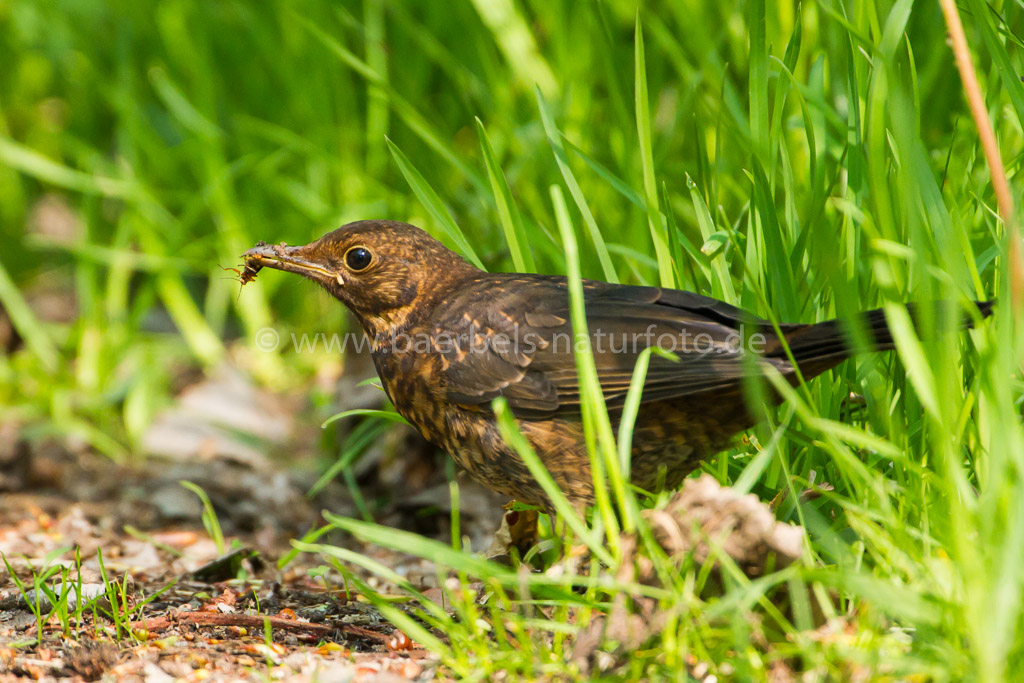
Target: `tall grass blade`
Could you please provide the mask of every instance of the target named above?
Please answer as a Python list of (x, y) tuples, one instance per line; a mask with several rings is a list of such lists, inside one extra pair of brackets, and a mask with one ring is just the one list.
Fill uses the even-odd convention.
[(451, 240), (473, 265), (482, 270), (486, 270), (482, 262), (447, 208), (429, 184), (401, 151), (391, 140), (387, 140), (388, 147), (399, 169), (416, 196), (441, 227), (447, 236)]
[(658, 185), (654, 168), (651, 124), (643, 33), (640, 16), (638, 12), (635, 27), (635, 104), (641, 163), (642, 167), (648, 223), (655, 249), (661, 286), (674, 289), (677, 285), (672, 264), (672, 256), (669, 250), (669, 242), (661, 215), (658, 198)]
[(619, 279), (607, 248), (605, 241), (579, 185), (569, 165), (560, 133), (555, 124), (544, 97), (539, 88), (536, 92), (537, 102), (546, 134), (564, 181), (569, 191), (582, 215), (590, 237), (598, 256), (605, 278), (608, 282), (617, 283)]
[(477, 117), (476, 122), (480, 144), (499, 216), (516, 272), (535, 273), (536, 268), (519, 212), (504, 174), (501, 168), (482, 122)]

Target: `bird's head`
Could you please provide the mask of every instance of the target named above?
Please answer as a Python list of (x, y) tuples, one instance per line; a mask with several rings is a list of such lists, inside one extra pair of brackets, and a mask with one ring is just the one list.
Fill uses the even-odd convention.
[(360, 221), (343, 226), (304, 246), (268, 245), (262, 243), (243, 254), (247, 271), (254, 273), (264, 267), (296, 273), (316, 282), (349, 308), (370, 334), (384, 334), (404, 325), (417, 307), (427, 303), (454, 283), (480, 272), (423, 230), (408, 224), (390, 221)]

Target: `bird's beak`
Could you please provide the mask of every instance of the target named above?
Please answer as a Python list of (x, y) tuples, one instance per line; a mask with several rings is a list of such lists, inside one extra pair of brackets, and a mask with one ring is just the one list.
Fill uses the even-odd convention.
[(345, 284), (342, 274), (318, 262), (315, 257), (310, 254), (310, 245), (301, 246), (269, 245), (262, 243), (244, 253), (243, 257), (247, 268), (257, 271), (262, 267), (266, 267), (299, 274), (318, 281), (332, 280), (341, 286)]

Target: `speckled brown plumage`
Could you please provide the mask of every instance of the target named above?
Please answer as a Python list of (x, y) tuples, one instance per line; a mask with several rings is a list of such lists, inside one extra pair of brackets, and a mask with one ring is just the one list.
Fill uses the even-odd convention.
[[(564, 277), (483, 273), (415, 226), (387, 221), (361, 221), (343, 227), (304, 247), (261, 244), (244, 255), (250, 280), (264, 266), (296, 273), (317, 281), (352, 311), (371, 340), (373, 359), (384, 388), (399, 413), (482, 483), (521, 501), (548, 507), (548, 500), (519, 457), (501, 439), (491, 411), (492, 399), (504, 396), (526, 436), (558, 484), (576, 505), (593, 502), (593, 483), (583, 435), (567, 285)], [(674, 487), (704, 459), (725, 447), (736, 433), (754, 424), (741, 392), (744, 375), (760, 365), (771, 365), (795, 384), (797, 374), (770, 324), (720, 301), (685, 291), (584, 281), (584, 292), (589, 332), (599, 377), (615, 428), (639, 353), (649, 345), (670, 348), (679, 361), (652, 356), (633, 438), (631, 477), (640, 488)], [(792, 324), (779, 327), (806, 380), (847, 359), (849, 351), (836, 320), (810, 325)], [(863, 314), (878, 348), (892, 347), (881, 311)], [(743, 334), (760, 334), (754, 364), (740, 341)]]

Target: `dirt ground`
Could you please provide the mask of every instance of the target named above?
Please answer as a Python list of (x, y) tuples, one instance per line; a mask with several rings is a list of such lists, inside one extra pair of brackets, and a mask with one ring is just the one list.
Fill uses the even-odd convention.
[[(278, 564), (296, 539), (323, 524), (321, 510), (357, 517), (361, 509), (348, 489), (335, 481), (310, 498), (308, 492), (324, 468), (316, 444), (322, 433), (313, 420), (301, 417), (303, 404), (256, 394), (236, 372), (192, 385), (147, 434), (149, 455), (138, 464), (123, 465), (69, 442), (34, 437), (18, 424), (0, 425), (0, 553), (7, 561), (0, 564), (0, 680), (227, 681), (245, 679), (295, 681), (352, 681), (435, 680), (438, 660), (388, 624), (360, 595), (345, 590), (344, 578), (317, 556), (301, 554), (281, 569)], [(443, 539), (450, 526), (445, 459), (403, 428), (395, 427), (386, 447), (372, 449), (358, 462), (359, 489), (376, 521)], [(28, 588), (37, 574), (57, 566), (69, 569), (68, 587), (81, 583), (84, 596), (105, 592), (103, 576), (123, 583), (133, 614), (123, 629), (93, 608), (65, 626), (57, 612), (41, 616), (42, 629), (10, 572)], [(485, 547), (501, 520), (503, 500), (468, 481), (462, 484), (462, 529), (476, 549)], [(363, 544), (339, 534), (323, 539), (375, 558), (429, 592), (440, 579), (432, 563)], [(225, 558), (203, 523), (201, 499), (179, 483), (193, 481), (208, 494), (227, 543), (239, 549)], [(230, 405), (236, 414), (210, 416), (209, 405)], [(375, 576), (362, 576), (376, 591), (389, 592)], [(60, 572), (47, 583), (60, 584)]]
[[(232, 680), (252, 677), (277, 680), (434, 680), (437, 660), (394, 629), (358, 595), (345, 590), (343, 578), (312, 555), (300, 554), (283, 569), (276, 562), (290, 550), (290, 541), (317, 524), (317, 500), (308, 500), (286, 477), (240, 471), (222, 462), (211, 462), (204, 478), (195, 462), (187, 468), (148, 465), (141, 470), (119, 467), (99, 457), (35, 454), (27, 478), (39, 485), (50, 468), (54, 477), (48, 486), (0, 496), (0, 551), (23, 584), (32, 585), (32, 575), (48, 567), (63, 566), (70, 570), (69, 586), (81, 581), (83, 593), (104, 591), (103, 571), (109, 580), (130, 580), (126, 593), (132, 605), (141, 605), (131, 617), (132, 634), (115, 632), (117, 624), (91, 611), (65, 629), (56, 613), (42, 616), (42, 632), (6, 567), (0, 569), (0, 680), (38, 679), (96, 680), (107, 674), (123, 681)], [(438, 573), (427, 561), (360, 544), (350, 537), (329, 539), (393, 567), (425, 591), (437, 587)], [(240, 549), (222, 556), (200, 519), (199, 499), (176, 483), (190, 468), (193, 481), (204, 481), (227, 536)], [(393, 523), (424, 529), (431, 514), (443, 516), (443, 510), (424, 507), (385, 514)], [(265, 496), (274, 486), (281, 503), (262, 505), (258, 517), (252, 517), (253, 490)], [(375, 577), (363, 576), (376, 590), (388, 591)], [(332, 489), (344, 510), (344, 496)], [(471, 495), (489, 498), (482, 490)], [(60, 583), (59, 573), (49, 584)]]

